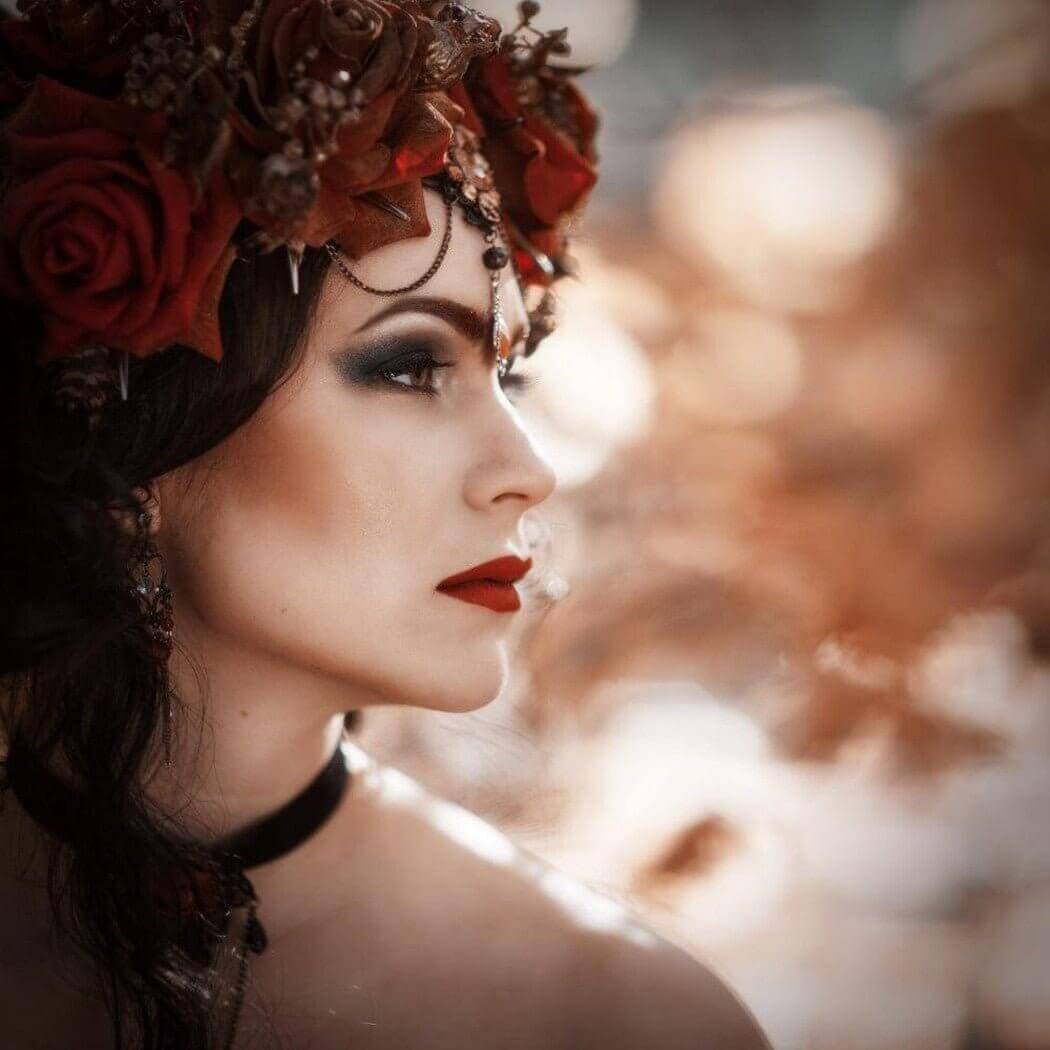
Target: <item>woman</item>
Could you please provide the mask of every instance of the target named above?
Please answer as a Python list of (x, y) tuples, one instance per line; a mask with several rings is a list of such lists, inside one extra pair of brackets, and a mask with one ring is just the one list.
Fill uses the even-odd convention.
[(571, 83), (546, 60), (567, 50), (563, 34), (535, 32), (528, 2), (513, 34), (458, 4), (345, 0), (30, 3), (4, 27), (5, 189), (0, 266), (12, 351), (3, 409), (6, 473), (3, 739), (6, 799), (0, 818), (0, 1002), (5, 1048), (226, 1047), (759, 1047), (767, 1045), (750, 1016), (713, 974), (617, 908), (516, 849), (494, 829), (371, 759), (344, 736), (344, 712), (386, 702), (465, 712), (488, 703), (505, 686), (509, 630), (531, 585), (523, 523), (556, 481), (514, 411), (515, 366), (549, 329), (550, 300), (529, 314), (522, 290), (563, 273), (563, 226), (594, 184), (594, 119)]

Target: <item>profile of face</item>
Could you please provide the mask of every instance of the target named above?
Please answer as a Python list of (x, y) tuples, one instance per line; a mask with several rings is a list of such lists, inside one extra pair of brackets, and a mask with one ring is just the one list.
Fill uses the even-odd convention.
[[(292, 669), (324, 687), (309, 693), (327, 696), (336, 712), (367, 702), (401, 703), (441, 710), (472, 710), (494, 699), (506, 683), (510, 628), (519, 615), (466, 602), (435, 589), (444, 578), (506, 554), (528, 557), (522, 519), (554, 489), (556, 475), (531, 440), (488, 348), (491, 300), (482, 233), (467, 223), (454, 208), (451, 248), (436, 275), (419, 291), (382, 299), (356, 288), (332, 266), (295, 372), (271, 393), (250, 420), (205, 456), (157, 481), (161, 547), (174, 597), (177, 642), (206, 668), (216, 654), (232, 654), (254, 668)], [(389, 245), (352, 264), (356, 276), (373, 287), (401, 287), (428, 269), (445, 231), (441, 196), (426, 190), (431, 234)], [(509, 267), (503, 271), (501, 297), (511, 354), (520, 354), (529, 323), (520, 291)]]

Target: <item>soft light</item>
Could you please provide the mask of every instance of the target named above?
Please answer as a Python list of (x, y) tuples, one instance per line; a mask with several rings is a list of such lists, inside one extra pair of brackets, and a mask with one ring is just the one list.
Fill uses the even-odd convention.
[(740, 424), (764, 421), (777, 416), (793, 403), (801, 387), (804, 372), (801, 351), (791, 328), (775, 319), (739, 310), (720, 309), (697, 314), (691, 319), (689, 332), (675, 346), (667, 364), (674, 374), (669, 377), (668, 389), (677, 402), (697, 419), (710, 424)]
[(561, 303), (559, 329), (545, 341), (523, 370), (538, 376), (540, 384), (521, 402), (521, 413), (540, 450), (548, 457), (563, 487), (579, 486), (598, 473), (621, 446), (643, 435), (650, 425), (654, 390), (651, 367), (637, 343), (611, 319), (601, 285), (571, 283), (558, 289)]
[(899, 203), (895, 144), (887, 123), (876, 113), (848, 102), (842, 95), (820, 87), (799, 87), (736, 97), (718, 113), (688, 126), (672, 142), (664, 175), (657, 187), (655, 209), (666, 239), (677, 250), (705, 265), (712, 263), (742, 292), (761, 305), (807, 311), (826, 309), (838, 303), (847, 287), (843, 272), (872, 249), (888, 229)]

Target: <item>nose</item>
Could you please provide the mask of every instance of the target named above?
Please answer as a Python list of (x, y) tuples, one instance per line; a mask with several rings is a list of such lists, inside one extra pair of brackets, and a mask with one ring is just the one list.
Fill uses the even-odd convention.
[(491, 425), (478, 435), (478, 455), (465, 480), (464, 497), (473, 509), (485, 510), (496, 504), (515, 505), (519, 514), (550, 497), (557, 483), (557, 477), (551, 464), (541, 453), (517, 412), (501, 399), (502, 403), (494, 408)]

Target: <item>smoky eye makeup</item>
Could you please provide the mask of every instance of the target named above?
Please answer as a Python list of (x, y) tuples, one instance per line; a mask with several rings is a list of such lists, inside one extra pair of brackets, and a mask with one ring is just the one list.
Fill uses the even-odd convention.
[[(458, 363), (458, 352), (440, 338), (428, 333), (399, 333), (373, 339), (363, 347), (346, 349), (333, 354), (333, 362), (337, 372), (344, 382), (369, 388), (434, 397), (443, 389), (442, 371), (450, 372)], [(521, 360), (521, 354), (513, 353), (509, 370), (497, 380), (500, 388), (511, 401), (516, 402), (538, 379), (514, 370)]]
[(453, 363), (454, 356), (440, 340), (428, 335), (414, 335), (398, 334), (371, 340), (365, 347), (342, 350), (333, 355), (335, 368), (342, 379), (352, 383), (367, 384), (387, 373), (406, 367), (410, 367), (429, 357), (439, 364)]

